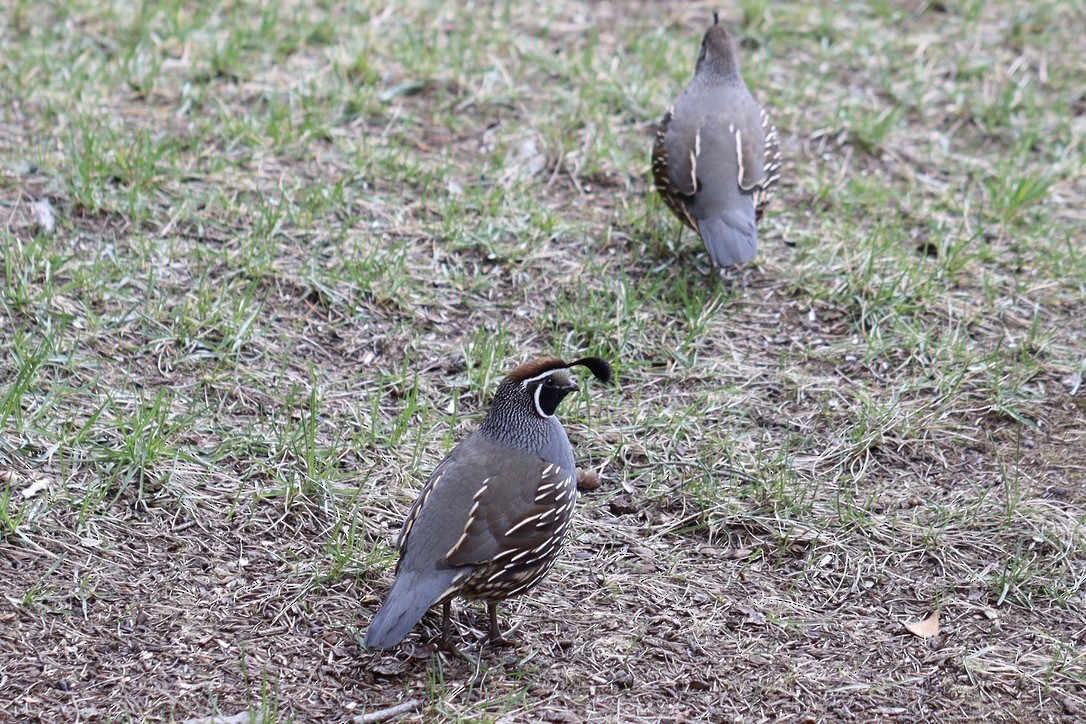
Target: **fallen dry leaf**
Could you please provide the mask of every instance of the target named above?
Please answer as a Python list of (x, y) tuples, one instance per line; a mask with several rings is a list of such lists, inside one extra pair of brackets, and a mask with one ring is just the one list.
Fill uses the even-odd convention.
[(939, 633), (939, 618), (938, 611), (934, 611), (928, 618), (920, 621), (904, 624), (905, 629), (914, 635), (921, 638), (931, 638)]
[(576, 470), (577, 488), (583, 490), (593, 490), (599, 488), (601, 483), (599, 474), (591, 470), (586, 470), (579, 467)]
[(35, 222), (39, 233), (46, 236), (51, 235), (55, 229), (56, 220), (53, 208), (48, 198), (44, 198), (31, 204), (31, 209), (33, 213)]
[(38, 477), (26, 488), (21, 491), (22, 496), (28, 499), (33, 497), (42, 490), (48, 488), (49, 483), (49, 479), (45, 477)]

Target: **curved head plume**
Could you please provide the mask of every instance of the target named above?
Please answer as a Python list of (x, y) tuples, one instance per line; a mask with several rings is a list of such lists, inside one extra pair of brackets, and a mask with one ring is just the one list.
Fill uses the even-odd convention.
[(497, 420), (507, 411), (515, 407), (532, 410), (541, 418), (549, 418), (553, 416), (559, 404), (565, 396), (579, 389), (569, 368), (576, 366), (583, 366), (589, 369), (595, 377), (607, 383), (612, 377), (611, 366), (605, 361), (596, 357), (584, 357), (568, 363), (558, 358), (548, 357), (530, 361), (520, 365), (507, 375), (496, 391), (489, 416)]
[(547, 357), (533, 360), (523, 363), (510, 372), (505, 379), (506, 382), (523, 383), (555, 370), (566, 369), (576, 366), (583, 366), (589, 369), (596, 378), (604, 382), (610, 382), (612, 375), (611, 365), (599, 357), (584, 357), (568, 363), (559, 358)]
[(606, 383), (611, 381), (612, 375), (612, 369), (609, 363), (602, 359), (597, 357), (584, 357), (569, 363), (568, 367), (579, 366), (584, 366), (600, 381)]

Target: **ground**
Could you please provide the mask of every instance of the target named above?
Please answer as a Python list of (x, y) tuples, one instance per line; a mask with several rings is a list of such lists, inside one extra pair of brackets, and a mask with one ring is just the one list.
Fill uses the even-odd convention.
[[(404, 703), (406, 720), (1071, 721), (1086, 717), (1086, 212), (1083, 9), (1072, 0), (819, 3), (590, 2), (80, 1), (11, 1), (0, 29), (0, 193), (4, 286), (0, 320), (0, 711), (13, 721), (342, 721)], [(367, 652), (360, 638), (392, 579), (395, 531), (429, 471), (478, 421), (498, 380), (518, 362), (540, 354), (599, 355), (615, 362), (617, 385), (588, 382), (560, 411), (581, 465), (600, 474), (601, 487), (583, 492), (571, 538), (556, 569), (536, 590), (501, 609), (515, 645), (497, 650), (481, 645), (486, 613), (471, 604), (455, 608), (463, 659), (434, 651), (430, 618), (397, 650)], [(653, 125), (690, 76), (700, 37), (715, 9), (742, 39), (743, 75), (780, 128), (785, 167), (777, 195), (760, 225), (760, 257), (733, 280), (711, 278), (699, 239), (667, 213), (647, 178)]]

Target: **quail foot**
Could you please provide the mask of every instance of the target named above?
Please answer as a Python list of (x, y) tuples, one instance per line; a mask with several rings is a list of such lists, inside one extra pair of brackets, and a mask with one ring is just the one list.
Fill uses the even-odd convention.
[(780, 173), (781, 158), (777, 131), (765, 111), (755, 102), (740, 73), (736, 40), (714, 14), (714, 22), (702, 39), (694, 77), (667, 111), (657, 129), (653, 148), (652, 167), (655, 186), (665, 203), (681, 221), (699, 232), (714, 267), (719, 271), (750, 262), (757, 254), (756, 222), (769, 200)]
[(562, 399), (577, 389), (570, 367), (585, 366), (602, 382), (611, 380), (611, 366), (601, 358), (587, 357), (568, 363), (556, 358), (537, 359), (516, 367), (499, 385), (482, 424), (438, 465), (409, 511), (398, 538), (399, 557), (393, 587), (371, 622), (363, 643), (369, 649), (389, 648), (401, 642), (432, 605), (443, 603), (442, 644), (449, 647), (450, 604), (453, 597), (486, 601), (490, 621), (489, 638), (493, 644), (503, 643), (497, 616), (498, 602), (534, 587), (545, 575), (557, 558), (572, 516), (577, 493), (573, 453), (567, 434), (554, 414)]

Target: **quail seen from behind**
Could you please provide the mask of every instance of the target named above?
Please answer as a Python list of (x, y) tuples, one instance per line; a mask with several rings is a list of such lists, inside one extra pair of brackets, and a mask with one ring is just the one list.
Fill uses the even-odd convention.
[(714, 22), (702, 39), (694, 77), (659, 123), (654, 143), (652, 165), (655, 186), (666, 204), (682, 222), (699, 232), (714, 267), (719, 271), (751, 261), (757, 254), (756, 220), (760, 218), (778, 180), (781, 162), (778, 134), (767, 113), (756, 103), (740, 74), (736, 41), (714, 13)]
[(409, 511), (396, 543), (400, 553), (393, 587), (372, 620), (363, 643), (368, 648), (386, 648), (399, 644), (432, 605), (443, 603), (442, 642), (448, 646), (451, 598), (457, 597), (486, 601), (490, 621), (489, 638), (493, 644), (503, 643), (497, 617), (497, 602), (524, 592), (538, 583), (556, 560), (572, 517), (577, 491), (573, 452), (565, 430), (554, 415), (561, 400), (577, 388), (570, 367), (585, 366), (604, 383), (611, 379), (611, 366), (601, 358), (587, 357), (568, 363), (556, 358), (537, 359), (517, 366), (499, 385), (483, 422), (438, 465)]

